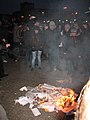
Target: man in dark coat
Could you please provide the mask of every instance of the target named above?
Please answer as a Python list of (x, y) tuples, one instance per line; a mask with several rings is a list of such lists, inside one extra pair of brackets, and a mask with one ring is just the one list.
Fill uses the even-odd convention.
[(52, 71), (56, 71), (58, 66), (59, 66), (60, 62), (59, 64), (60, 61), (58, 60), (60, 59), (59, 56), (59, 43), (60, 45), (59, 33), (57, 29), (56, 30), (56, 25), (54, 21), (50, 21), (49, 25), (49, 29), (47, 30), (46, 37), (46, 42), (48, 53), (49, 62), (50, 66), (50, 70)]
[(63, 42), (64, 50), (66, 54), (65, 53), (66, 63), (66, 70), (67, 70), (69, 74), (73, 74), (77, 69), (78, 71), (78, 66), (79, 68), (81, 63), (82, 65), (82, 39), (81, 35), (77, 36), (77, 29), (75, 28), (71, 28), (70, 33), (70, 35), (65, 35), (63, 38)]

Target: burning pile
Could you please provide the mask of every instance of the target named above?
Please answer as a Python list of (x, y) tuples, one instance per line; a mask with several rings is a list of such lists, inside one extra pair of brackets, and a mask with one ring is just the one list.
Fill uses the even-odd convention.
[[(24, 105), (28, 103), (30, 104), (30, 107), (29, 107), (31, 110), (37, 106), (37, 108), (41, 108), (48, 112), (59, 111), (61, 110), (62, 111), (66, 113), (67, 113), (75, 109), (76, 109), (77, 103), (76, 101), (75, 103), (76, 97), (77, 99), (77, 94), (71, 89), (67, 88), (57, 87), (46, 84), (40, 84), (36, 87), (34, 88), (26, 87), (28, 88), (24, 87), (27, 92), (24, 98), (23, 96), (22, 98), (20, 97), (21, 99), (15, 101), (15, 102), (19, 102), (20, 104)], [(22, 88), (21, 89), (22, 91)]]
[[(43, 91), (49, 94), (50, 96), (47, 102), (52, 103), (52, 105), (55, 105), (56, 110), (60, 110), (66, 113), (71, 111), (72, 110), (76, 108), (77, 103), (75, 101), (77, 97), (77, 95), (72, 89), (66, 88), (56, 87), (45, 84), (43, 86), (42, 84), (39, 88), (40, 92), (44, 92)], [(46, 102), (45, 100), (44, 102)]]

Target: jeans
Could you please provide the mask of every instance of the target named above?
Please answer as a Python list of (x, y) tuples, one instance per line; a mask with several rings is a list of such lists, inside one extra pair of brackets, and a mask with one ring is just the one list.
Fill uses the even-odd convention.
[(37, 57), (38, 63), (38, 67), (41, 67), (41, 57), (42, 51), (38, 50), (39, 51), (32, 51), (32, 68), (36, 67), (35, 66), (35, 61)]

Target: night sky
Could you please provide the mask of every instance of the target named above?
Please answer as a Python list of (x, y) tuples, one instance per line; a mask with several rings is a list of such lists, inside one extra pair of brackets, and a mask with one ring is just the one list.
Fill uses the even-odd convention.
[(2, 13), (9, 14), (7, 13), (11, 14), (16, 11), (20, 10), (20, 3), (23, 2), (33, 2), (33, 0), (0, 0), (0, 13)]
[[(46, 7), (50, 8), (54, 8), (55, 5), (55, 8), (59, 8), (65, 6), (69, 7), (67, 8), (71, 10), (76, 9), (82, 9), (80, 10), (88, 9), (88, 6), (90, 6), (89, 3), (90, 3), (89, 0), (34, 0), (39, 2), (36, 2), (36, 6), (44, 8), (42, 7), (44, 7), (48, 8)], [(42, 3), (42, 1), (43, 1), (43, 2)]]
[(29, 2), (33, 3), (34, 1), (35, 5), (35, 8), (59, 8), (60, 9), (64, 7), (62, 6), (67, 6), (69, 10), (75, 10), (73, 9), (78, 10), (88, 10), (88, 8), (90, 5), (89, 4), (89, 0), (0, 0), (0, 13), (6, 14), (10, 13), (8, 14), (11, 14), (16, 11), (20, 10), (20, 3), (23, 2)]

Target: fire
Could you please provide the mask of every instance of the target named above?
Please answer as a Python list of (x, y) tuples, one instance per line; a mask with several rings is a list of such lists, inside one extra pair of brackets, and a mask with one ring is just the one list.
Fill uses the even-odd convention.
[[(61, 93), (63, 94), (57, 99), (56, 98), (55, 105), (57, 110), (62, 110), (63, 112), (67, 112), (72, 111), (70, 110), (76, 107), (76, 102), (75, 101), (77, 96), (74, 92), (73, 90), (69, 89), (65, 89), (64, 91), (63, 89)], [(65, 91), (66, 91), (66, 92), (65, 93)]]
[(39, 86), (39, 88), (40, 90), (45, 92), (49, 94), (50, 95), (50, 99), (47, 100), (47, 105), (49, 102), (53, 104), (51, 105), (55, 105), (56, 110), (60, 110), (66, 113), (67, 113), (73, 110), (74, 109), (76, 109), (77, 103), (76, 101), (75, 101), (78, 95), (71, 89), (67, 88), (63, 88), (59, 87), (49, 86), (46, 84), (47, 85), (43, 85)]
[[(27, 100), (26, 98), (25, 96), (26, 101), (25, 101), (27, 105), (27, 101), (30, 103), (30, 107), (31, 109), (37, 106), (38, 108), (42, 108), (43, 109), (47, 112), (60, 111), (60, 110), (64, 112), (65, 113), (67, 113), (73, 110), (77, 110), (76, 109), (77, 104), (76, 99), (78, 95), (71, 89), (67, 88), (57, 87), (44, 83), (46, 84), (40, 84), (36, 87), (31, 89), (31, 90), (27, 92), (26, 96), (27, 96)], [(27, 90), (26, 91), (28, 90), (24, 87), (22, 88)], [(20, 90), (22, 90), (21, 88)]]

